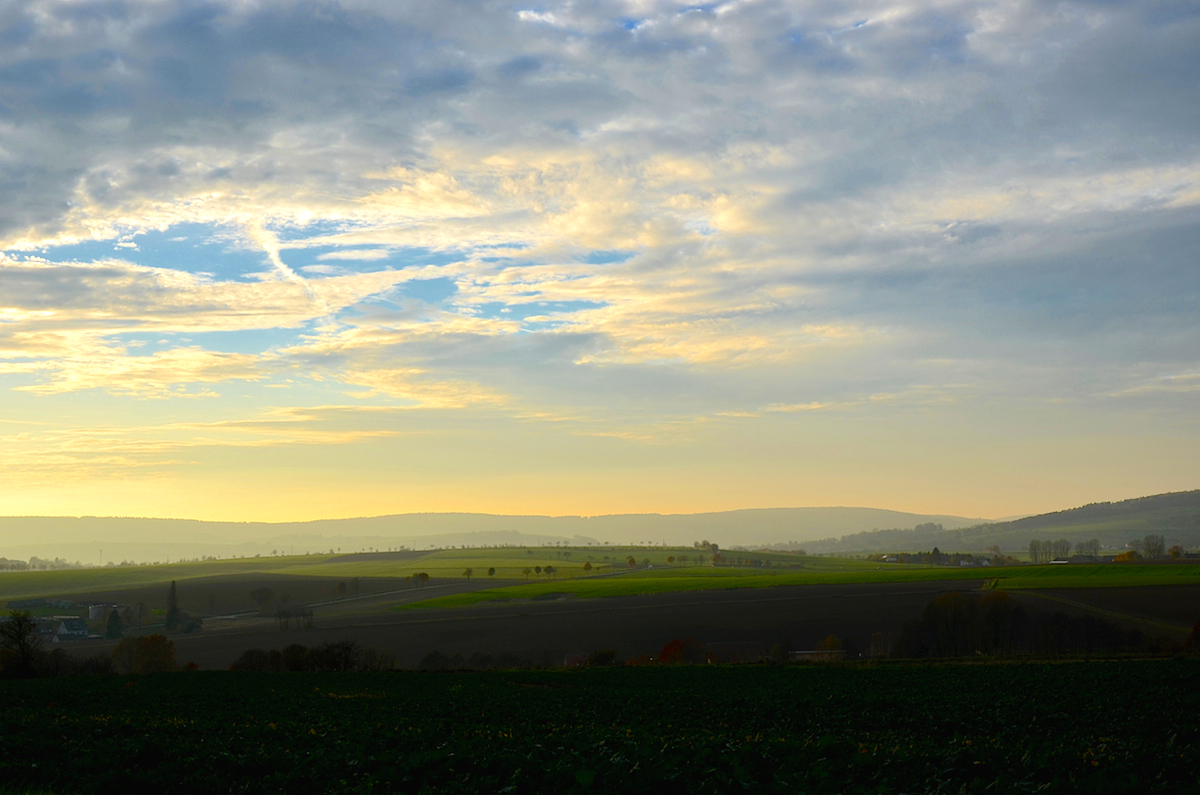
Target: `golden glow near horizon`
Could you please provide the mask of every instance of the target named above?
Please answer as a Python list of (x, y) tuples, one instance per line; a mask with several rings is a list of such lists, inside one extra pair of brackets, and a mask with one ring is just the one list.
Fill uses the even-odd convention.
[(726, 2), (704, 7), (656, 0), (521, 7), (436, 4), (153, 3), (114, 17), (105, 6), (42, 0), (3, 12), (9, 36), (0, 61), (0, 514), (163, 516), (269, 522), (436, 510), (552, 514), (709, 511), (750, 507), (856, 505), (987, 518), (1196, 487), (1200, 473), (1200, 268), (1200, 168), (1191, 63), (1200, 47), (1198, 20), (1146, 18), (1138, 4), (1043, 8), (1035, 4)]

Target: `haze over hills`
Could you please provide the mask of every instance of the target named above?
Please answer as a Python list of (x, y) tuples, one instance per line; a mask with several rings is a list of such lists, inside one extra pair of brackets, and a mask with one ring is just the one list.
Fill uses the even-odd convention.
[(449, 546), (634, 543), (688, 545), (705, 538), (723, 546), (785, 544), (834, 535), (846, 535), (883, 527), (913, 526), (931, 521), (946, 527), (965, 527), (980, 523), (982, 519), (943, 515), (927, 515), (869, 508), (824, 507), (755, 509), (696, 514), (636, 514), (587, 517), (512, 516), (458, 513), (431, 513), (285, 523), (206, 522), (197, 520), (97, 517), (0, 517), (0, 556), (16, 559), (60, 557), (89, 564), (126, 560), (145, 561), (216, 556), (342, 551), (397, 548), (424, 549)]
[(1116, 502), (1095, 503), (1076, 508), (1002, 522), (984, 523), (954, 529), (949, 526), (940, 531), (924, 529), (902, 529), (850, 534), (805, 544), (809, 552), (869, 552), (929, 550), (935, 547), (945, 551), (981, 552), (991, 545), (999, 545), (1005, 553), (1011, 554), (1025, 550), (1032, 539), (1051, 540), (1065, 538), (1074, 543), (1096, 538), (1105, 549), (1125, 549), (1133, 541), (1152, 533), (1163, 535), (1168, 546), (1177, 544), (1187, 547), (1200, 546), (1200, 489), (1142, 497)]
[(697, 514), (636, 514), (593, 516), (514, 516), (460, 513), (429, 513), (285, 523), (243, 523), (169, 519), (98, 517), (0, 517), (0, 556), (19, 561), (34, 556), (95, 564), (126, 560), (143, 562), (188, 558), (385, 550), (403, 547), (418, 550), (452, 546), (652, 544), (687, 545), (706, 539), (724, 546), (802, 547), (811, 554), (927, 550), (936, 546), (945, 551), (981, 551), (994, 544), (1010, 555), (1026, 549), (1031, 539), (1085, 541), (1096, 537), (1106, 549), (1119, 549), (1151, 532), (1165, 535), (1168, 545), (1200, 546), (1200, 494), (1199, 490), (1102, 503), (1002, 522), (947, 515), (926, 515), (870, 508), (838, 507), (753, 509)]

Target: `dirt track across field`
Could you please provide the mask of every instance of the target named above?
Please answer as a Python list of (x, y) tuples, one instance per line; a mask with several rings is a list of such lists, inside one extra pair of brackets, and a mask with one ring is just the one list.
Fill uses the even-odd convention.
[(1170, 635), (1188, 633), (1200, 619), (1200, 585), (1167, 585), (1163, 586), (1113, 587), (1082, 589), (1053, 589), (1012, 591), (1011, 594), (1021, 599), (1029, 607), (1044, 610), (1063, 610), (1070, 613), (1086, 612), (1135, 628), (1152, 633)]

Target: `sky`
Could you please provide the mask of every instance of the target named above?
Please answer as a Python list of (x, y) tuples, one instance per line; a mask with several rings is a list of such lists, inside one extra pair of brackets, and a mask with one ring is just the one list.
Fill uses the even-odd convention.
[(435, 511), (584, 515), (842, 504), (993, 518), (1200, 487), (1200, 5), (1184, 2), (715, 2), (355, 2), (0, 0), (0, 514), (142, 516), (277, 521)]

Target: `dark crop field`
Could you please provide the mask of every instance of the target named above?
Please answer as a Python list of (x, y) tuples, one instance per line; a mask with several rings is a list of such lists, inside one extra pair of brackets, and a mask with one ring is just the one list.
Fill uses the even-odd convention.
[(1200, 620), (1200, 585), (1164, 585), (1155, 587), (1131, 587), (1048, 589), (1039, 593), (1093, 608), (1100, 614), (1116, 614), (1163, 624), (1173, 624), (1183, 629), (1189, 628)]
[(1199, 661), (1179, 659), (1108, 662), (846, 666), (715, 666), (455, 673), (291, 674), (190, 673), (132, 677), (103, 676), (0, 682), (0, 779), (11, 792), (87, 793), (368, 792), (816, 792), (820, 793), (1179, 792), (1200, 790)]
[[(419, 600), (425, 594), (487, 585), (454, 580), (378, 600), (367, 599), (315, 608), (315, 627), (279, 629), (274, 618), (206, 622), (203, 632), (172, 635), (179, 663), (195, 662), (203, 669), (226, 669), (246, 648), (281, 649), (295, 642), (307, 646), (347, 639), (394, 656), (400, 668), (414, 668), (432, 651), (468, 657), (479, 652), (526, 660), (538, 665), (561, 665), (566, 655), (613, 648), (621, 659), (656, 654), (669, 641), (691, 639), (699, 643), (758, 643), (768, 650), (778, 644), (793, 650), (814, 649), (827, 635), (837, 635), (852, 659), (870, 655), (876, 633), (888, 644), (938, 596), (949, 591), (980, 593), (981, 581), (835, 584), (663, 593), (597, 599), (559, 598), (480, 604), (448, 610), (391, 610), (397, 600)], [(1032, 612), (1064, 612), (1073, 616), (1092, 615), (1144, 633), (1184, 641), (1200, 614), (1200, 586), (1138, 587), (1009, 592)], [(93, 640), (69, 644), (65, 650), (79, 657), (109, 654), (115, 641)]]
[[(204, 632), (172, 636), (179, 663), (196, 662), (202, 669), (226, 669), (247, 648), (281, 649), (296, 642), (307, 646), (347, 639), (394, 655), (400, 667), (413, 668), (431, 651), (467, 656), (483, 653), (527, 659), (539, 665), (561, 665), (566, 655), (613, 648), (623, 660), (658, 652), (668, 641), (690, 639), (700, 643), (761, 643), (766, 650), (779, 643), (790, 649), (812, 649), (830, 633), (839, 636), (852, 657), (870, 652), (872, 634), (898, 635), (906, 622), (919, 616), (925, 605), (946, 590), (979, 588), (981, 581), (960, 580), (945, 582), (929, 582), (788, 586), (776, 588), (662, 593), (602, 599), (564, 599), (476, 605), (452, 610), (400, 611), (379, 607), (345, 615), (317, 608), (314, 628), (278, 630), (274, 621), (240, 622), (227, 630), (205, 628)], [(114, 642), (88, 641), (71, 644), (70, 651), (76, 655), (108, 654)], [(408, 598), (420, 599), (420, 588)]]

